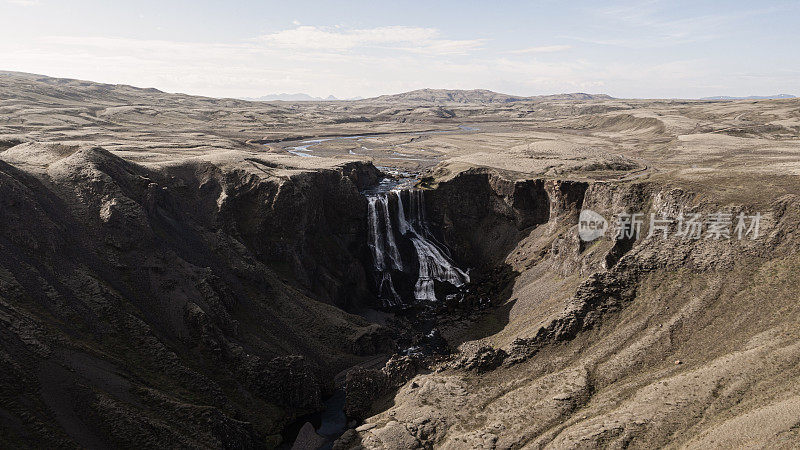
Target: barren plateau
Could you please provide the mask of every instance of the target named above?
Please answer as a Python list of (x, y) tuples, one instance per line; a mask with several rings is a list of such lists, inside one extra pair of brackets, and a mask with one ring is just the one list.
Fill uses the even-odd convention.
[[(0, 443), (7, 448), (455, 448), (794, 448), (800, 440), (800, 287), (800, 99), (714, 101), (621, 99), (583, 94), (521, 98), (484, 91), (425, 91), (354, 101), (320, 102), (262, 102), (209, 98), (14, 72), (0, 72)], [(727, 239), (659, 234), (649, 218), (696, 214), (706, 217), (719, 213), (761, 219), (759, 232)], [(608, 218), (609, 232), (589, 243), (579, 238), (579, 216), (586, 209)], [(644, 217), (638, 239), (620, 235), (614, 216), (639, 211)]]

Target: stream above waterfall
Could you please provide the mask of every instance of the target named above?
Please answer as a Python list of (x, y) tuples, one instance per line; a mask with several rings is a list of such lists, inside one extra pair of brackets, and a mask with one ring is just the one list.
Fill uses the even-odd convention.
[[(419, 167), (429, 167), (436, 164), (441, 158), (441, 153), (430, 149), (413, 149), (406, 151), (406, 143), (396, 144), (376, 143), (375, 140), (401, 136), (419, 137), (446, 134), (479, 132), (479, 127), (461, 124), (452, 129), (438, 130), (371, 132), (352, 135), (336, 135), (322, 136), (311, 139), (300, 139), (283, 141), (280, 146), (283, 150), (292, 155), (305, 158), (352, 156), (367, 158), (377, 163), (392, 164), (408, 164)], [(354, 144), (342, 146), (340, 141), (349, 141)]]

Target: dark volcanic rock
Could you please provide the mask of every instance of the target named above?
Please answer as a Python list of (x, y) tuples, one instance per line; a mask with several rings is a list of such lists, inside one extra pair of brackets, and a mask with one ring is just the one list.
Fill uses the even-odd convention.
[(378, 172), (371, 166), (354, 163), (313, 171), (254, 166), (246, 151), (215, 163), (188, 160), (176, 165), (147, 167), (124, 160), (101, 148), (22, 143), (0, 153), (0, 366), (2, 424), (0, 437), (6, 446), (258, 448), (297, 415), (317, 410), (334, 374), (360, 361), (358, 354), (368, 355), (387, 348), (386, 330), (304, 295), (308, 292), (332, 303), (356, 304), (367, 296), (360, 259), (364, 241), (363, 199), (358, 186), (372, 181)]
[(346, 399), (345, 404), (345, 412), (348, 417), (358, 420), (362, 420), (367, 417), (373, 409), (376, 400), (388, 394), (393, 390), (401, 386), (419, 372), (424, 365), (419, 358), (412, 356), (400, 356), (396, 355), (389, 360), (381, 370), (356, 368), (347, 373), (345, 384)]
[(367, 355), (379, 353), (391, 353), (395, 348), (395, 342), (391, 333), (388, 329), (375, 325), (366, 329), (355, 338), (353, 343), (352, 352), (357, 355)]
[(442, 234), (443, 242), (451, 248), (457, 261), (468, 267), (492, 268), (499, 264), (530, 227), (548, 222), (550, 215), (550, 198), (543, 180), (530, 180), (512, 181), (501, 177), (492, 171), (481, 169), (472, 169), (460, 173), (451, 179), (440, 183), (436, 189), (425, 191), (426, 206), (432, 226)]

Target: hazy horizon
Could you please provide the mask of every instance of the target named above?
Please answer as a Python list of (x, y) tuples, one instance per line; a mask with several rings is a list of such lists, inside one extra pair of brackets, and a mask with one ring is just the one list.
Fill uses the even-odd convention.
[(212, 97), (256, 98), (279, 93), (302, 93), (315, 97), (364, 98), (419, 89), (486, 89), (511, 95), (528, 96), (578, 92), (605, 94), (619, 98), (697, 98), (723, 96), (740, 97), (800, 93), (800, 62), (789, 58), (800, 36), (793, 21), (800, 9), (798, 2), (782, 1), (765, 6), (733, 1), (720, 6), (707, 2), (614, 2), (600, 7), (588, 1), (565, 5), (550, 1), (509, 3), (490, 8), (478, 3), (366, 2), (295, 3), (255, 2), (146, 2), (113, 5), (86, 0), (64, 4), (48, 0), (0, 0), (0, 12), (6, 19), (0, 34), (1, 69), (101, 82), (123, 84)]
[[(361, 97), (339, 98), (332, 95), (321, 97), (314, 96), (301, 92), (288, 92), (270, 93), (259, 96), (247, 96), (237, 97), (215, 96), (199, 94), (190, 94), (178, 91), (167, 91), (158, 89), (169, 94), (184, 94), (202, 96), (221, 99), (230, 98), (251, 101), (349, 101), (367, 99), (382, 96), (407, 93), (411, 91), (383, 93), (372, 97)], [(717, 96), (695, 97), (646, 98), (642, 97), (611, 97), (620, 99), (651, 100), (726, 100), (751, 99), (798, 98), (795, 94), (781, 93), (745, 96), (731, 96), (721, 95)], [(74, 78), (53, 76), (47, 74), (5, 70), (0, 68), (0, 73), (20, 73), (55, 78), (73, 79)], [(95, 82), (99, 83), (128, 85), (140, 89), (151, 89), (155, 86), (141, 86), (125, 83), (102, 82), (94, 80), (82, 79), (75, 79), (79, 81)], [(439, 88), (419, 88), (412, 91), (423, 90), (439, 90), (456, 91), (487, 90), (483, 88), (463, 89)], [(579, 93), (581, 92), (553, 92), (551, 93), (534, 95), (529, 97)], [(521, 97), (525, 96), (509, 92), (498, 92), (494, 93)], [(585, 94), (600, 95), (607, 94), (603, 92), (583, 92)]]

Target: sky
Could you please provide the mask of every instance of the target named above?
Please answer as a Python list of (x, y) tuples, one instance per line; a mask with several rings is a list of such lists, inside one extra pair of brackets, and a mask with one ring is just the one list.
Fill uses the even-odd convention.
[(800, 95), (800, 0), (767, 2), (739, 1), (494, 1), (289, 1), (184, 1), (0, 0), (0, 70), (11, 70), (217, 97), (254, 97), (278, 93), (304, 93), (321, 97), (368, 97), (423, 88), (484, 89), (525, 96), (572, 92), (603, 93), (622, 98), (694, 98), (722, 95), (736, 96), (786, 94)]

